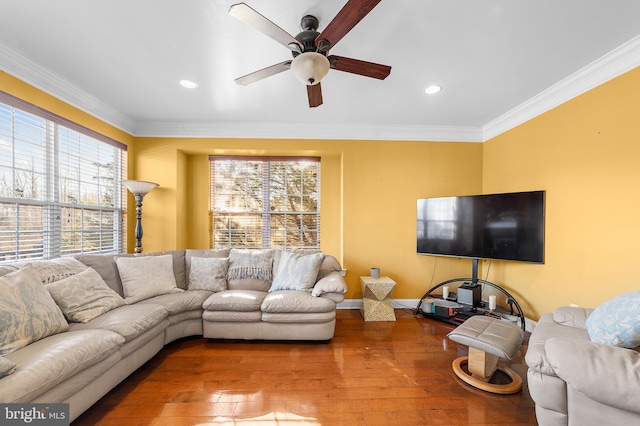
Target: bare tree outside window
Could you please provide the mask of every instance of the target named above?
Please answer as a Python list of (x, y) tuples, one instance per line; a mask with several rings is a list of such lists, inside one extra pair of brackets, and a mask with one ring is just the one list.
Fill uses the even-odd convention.
[(210, 160), (211, 168), (211, 225), (212, 247), (217, 248), (225, 247), (248, 248), (320, 248), (320, 159), (313, 157), (293, 157), (289, 158), (277, 157), (220, 157), (212, 156)]

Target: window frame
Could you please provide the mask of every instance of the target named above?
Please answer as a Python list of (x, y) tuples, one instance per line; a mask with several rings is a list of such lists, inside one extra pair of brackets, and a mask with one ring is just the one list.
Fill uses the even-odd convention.
[[(321, 238), (321, 224), (320, 220), (321, 204), (321, 158), (308, 156), (252, 156), (230, 155), (212, 155), (208, 157), (210, 162), (210, 182), (209, 235), (211, 248), (247, 248), (252, 249), (287, 248), (320, 250)], [(231, 209), (226, 210), (216, 207), (216, 184), (215, 167), (216, 161), (232, 161), (262, 163), (262, 201), (260, 209), (246, 210)], [(316, 163), (315, 178), (315, 188), (308, 195), (300, 193), (300, 208), (305, 203), (301, 200), (306, 196), (311, 197), (316, 203), (315, 210), (276, 210), (272, 204), (272, 196), (275, 191), (272, 187), (272, 177), (271, 172), (273, 164), (284, 162), (307, 163)], [(244, 216), (260, 216), (261, 230), (260, 244), (246, 245), (233, 244), (235, 239), (230, 235), (220, 243), (216, 237), (217, 229), (232, 232), (231, 221), (227, 227), (216, 227), (216, 220), (221, 216), (230, 217), (234, 216), (239, 217)], [(316, 237), (308, 244), (297, 244), (288, 238), (295, 231), (300, 235), (299, 242), (304, 241), (304, 234), (312, 234)], [(278, 222), (272, 218), (281, 216), (281, 223), (291, 222), (292, 218), (300, 224), (296, 227), (285, 225), (272, 232), (272, 224)], [(313, 216), (309, 220), (313, 223), (313, 227), (305, 227), (303, 223), (304, 217)], [(281, 244), (276, 243), (279, 237)], [(247, 243), (248, 238), (243, 242)]]
[[(15, 226), (8, 223), (4, 231), (6, 236), (5, 242), (0, 248), (0, 264), (5, 262), (44, 259), (91, 253), (120, 253), (126, 250), (126, 191), (121, 187), (126, 175), (127, 155), (127, 145), (115, 140), (5, 92), (0, 91), (0, 103), (8, 109), (10, 114), (8, 119), (11, 156), (11, 164), (5, 167), (11, 174), (13, 180), (7, 183), (13, 186), (18, 168), (16, 164), (16, 146), (28, 142), (21, 141), (15, 126), (32, 117), (36, 123), (32, 129), (42, 131), (34, 140), (39, 142), (34, 153), (41, 162), (42, 172), (37, 172), (41, 180), (41, 194), (34, 198), (22, 197), (14, 186), (11, 196), (0, 196), (0, 202), (5, 210), (10, 211), (15, 206), (16, 217)], [(40, 250), (32, 247), (20, 248), (27, 232), (21, 229), (20, 209), (29, 208), (40, 209), (40, 219), (36, 218), (34, 223), (41, 223), (41, 229), (30, 232), (42, 241)], [(79, 195), (86, 194), (95, 198), (95, 203), (81, 197), (61, 200), (61, 181), (67, 184), (74, 184)], [(90, 177), (95, 181), (94, 192), (86, 190), (89, 185), (82, 186), (85, 171), (79, 172), (88, 163), (98, 170), (97, 176)], [(64, 158), (68, 161), (68, 168), (61, 167), (60, 161)], [(70, 169), (77, 170), (76, 178), (67, 174)], [(92, 147), (95, 151), (93, 157), (85, 157)], [(101, 164), (105, 157), (112, 160), (112, 164)], [(111, 205), (104, 204), (104, 199), (111, 199)], [(63, 211), (68, 217), (66, 225), (64, 222)], [(33, 174), (37, 170), (34, 163)], [(25, 151), (23, 144), (19, 149)], [(99, 173), (104, 168), (105, 174)]]

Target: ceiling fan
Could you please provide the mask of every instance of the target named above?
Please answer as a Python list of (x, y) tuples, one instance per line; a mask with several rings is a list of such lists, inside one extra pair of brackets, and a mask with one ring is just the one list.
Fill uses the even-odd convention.
[(321, 33), (317, 31), (320, 22), (315, 16), (307, 15), (301, 19), (301, 32), (294, 37), (243, 2), (232, 5), (229, 10), (230, 15), (258, 30), (291, 50), (293, 58), (235, 79), (236, 84), (247, 85), (290, 69), (298, 79), (306, 85), (310, 108), (323, 104), (320, 81), (331, 69), (383, 80), (390, 74), (390, 66), (334, 55), (328, 55), (329, 51), (382, 0), (349, 0)]

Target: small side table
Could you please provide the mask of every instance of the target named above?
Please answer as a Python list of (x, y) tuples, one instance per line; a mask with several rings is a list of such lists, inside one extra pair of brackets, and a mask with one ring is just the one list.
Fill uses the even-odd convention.
[(396, 321), (395, 313), (393, 309), (391, 295), (395, 287), (396, 282), (385, 276), (379, 278), (375, 278), (368, 276), (361, 276), (360, 279), (362, 287), (363, 298), (362, 303), (361, 313), (365, 321)]

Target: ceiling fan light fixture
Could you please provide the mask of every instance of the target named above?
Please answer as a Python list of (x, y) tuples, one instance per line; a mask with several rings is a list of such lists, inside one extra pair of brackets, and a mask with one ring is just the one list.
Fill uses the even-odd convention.
[(184, 79), (179, 82), (182, 87), (189, 89), (194, 89), (198, 87), (198, 83), (195, 82), (191, 80), (185, 79)]
[(425, 93), (429, 95), (437, 94), (438, 93), (442, 90), (442, 86), (436, 85), (430, 85), (432, 86), (428, 86), (425, 90)]
[(325, 55), (315, 52), (305, 52), (296, 56), (291, 63), (291, 70), (296, 78), (304, 84), (307, 85), (314, 85), (320, 82), (328, 73), (330, 66), (329, 60), (327, 59)]

